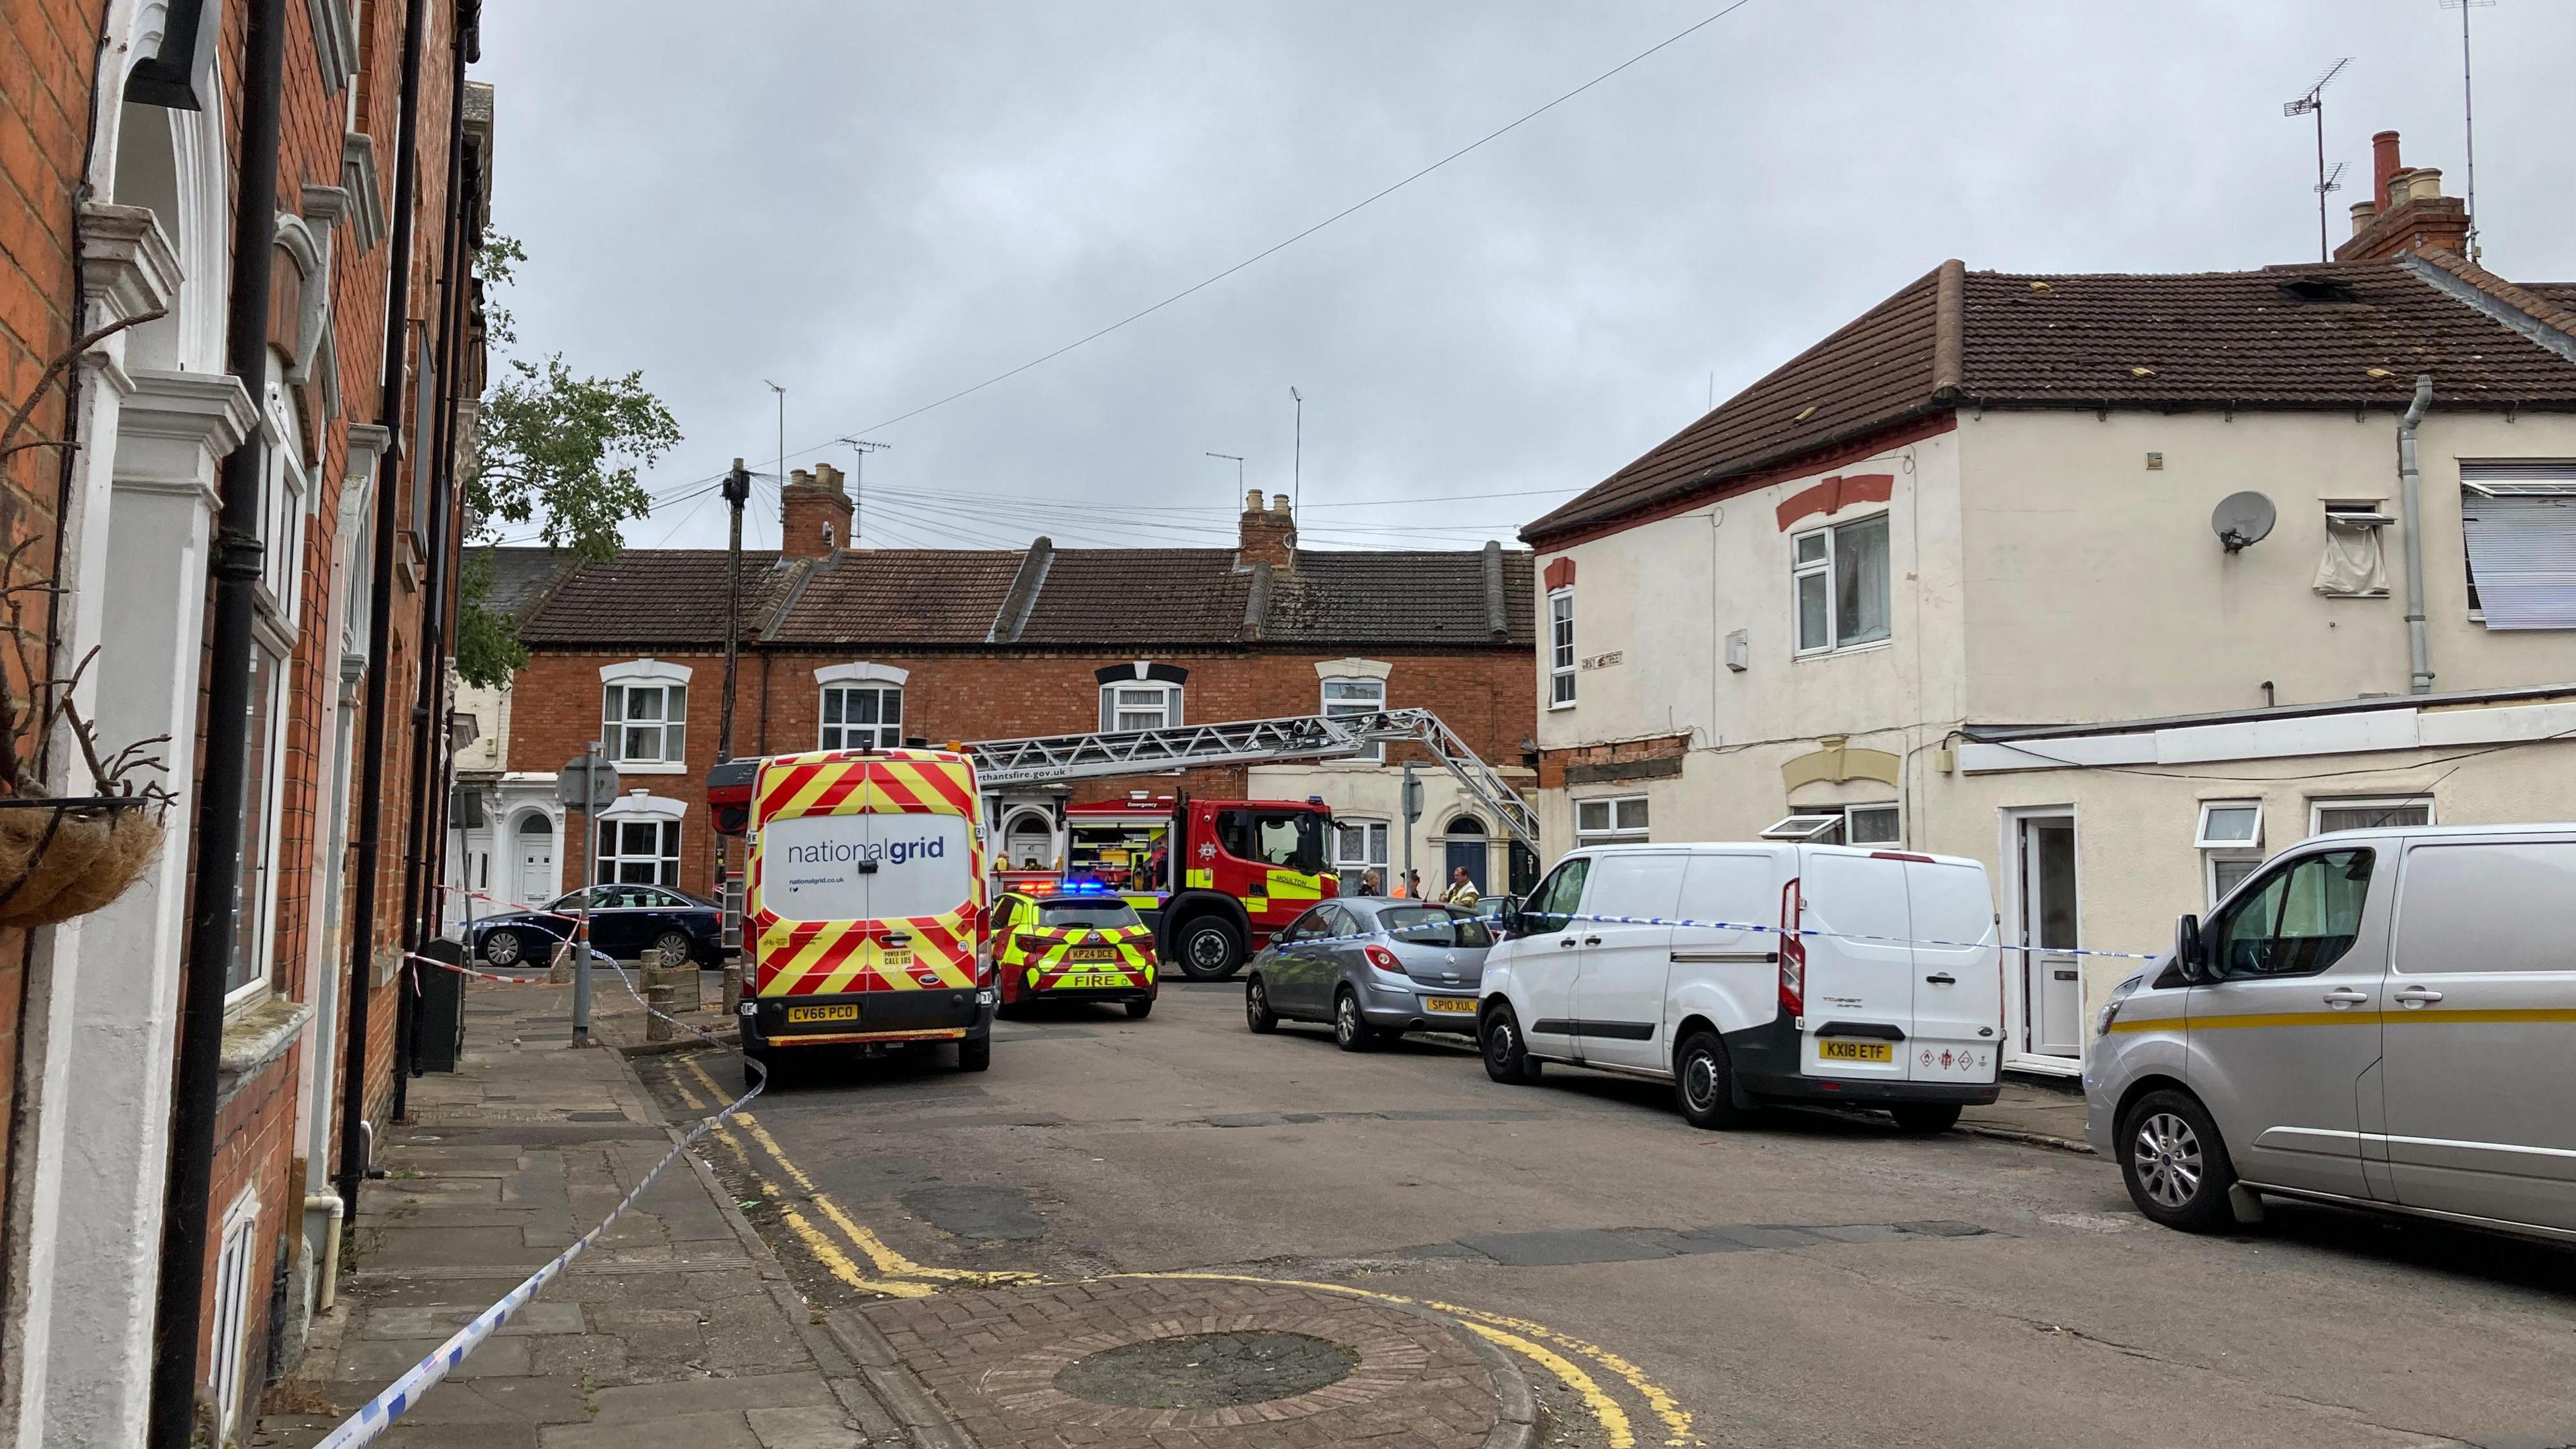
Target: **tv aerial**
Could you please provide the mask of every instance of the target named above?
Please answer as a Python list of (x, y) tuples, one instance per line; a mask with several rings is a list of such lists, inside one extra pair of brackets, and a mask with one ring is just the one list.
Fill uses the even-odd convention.
[(2233, 554), (2266, 538), (2278, 519), (2275, 505), (2260, 492), (2242, 491), (2231, 495), (2221, 501), (2213, 511), (2211, 527), (2227, 552)]

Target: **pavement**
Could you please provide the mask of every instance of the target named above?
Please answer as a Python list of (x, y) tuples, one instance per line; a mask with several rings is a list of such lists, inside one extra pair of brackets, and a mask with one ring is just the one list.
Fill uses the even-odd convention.
[[(783, 1201), (769, 1184), (740, 1199), (700, 1155), (684, 1154), (598, 1243), (388, 1429), (383, 1443), (471, 1449), (833, 1448), (889, 1444), (945, 1448), (1137, 1444), (1164, 1449), (1295, 1449), (1346, 1442), (1395, 1449), (1528, 1449), (1540, 1411), (1527, 1378), (1486, 1332), (1432, 1308), (1247, 1276), (1050, 1281), (895, 1263), (936, 1283), (821, 1302), (808, 1296), (744, 1208), (775, 1232), (817, 1206)], [(254, 1444), (306, 1447), (605, 1216), (718, 1096), (708, 1065), (735, 1081), (733, 1059), (705, 1052), (703, 1096), (656, 1101), (636, 1075), (671, 1052), (645, 1036), (643, 1011), (608, 977), (598, 983), (593, 1049), (571, 1048), (569, 986), (470, 983), (461, 1069), (412, 1082), (409, 1120), (388, 1130), (343, 1266), (337, 1305), (317, 1320), (304, 1363), (269, 1393)], [(756, 1114), (715, 1140), (739, 1154)]]
[(2080, 1085), (2075, 1079), (2011, 1077), (2005, 1080), (1999, 1098), (1994, 1104), (1964, 1110), (1959, 1128), (1974, 1134), (2091, 1155), (2093, 1151), (2086, 1139), (2086, 1102)]

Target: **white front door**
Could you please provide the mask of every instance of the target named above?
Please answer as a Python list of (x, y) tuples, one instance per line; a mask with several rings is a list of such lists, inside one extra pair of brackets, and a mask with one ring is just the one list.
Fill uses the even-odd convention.
[(2032, 1055), (2071, 1058), (2081, 1054), (2082, 1002), (2080, 958), (2073, 954), (2079, 938), (2075, 817), (2071, 814), (2028, 815), (2019, 819), (2019, 930), (2023, 1049)]
[(520, 828), (514, 903), (523, 906), (542, 905), (556, 895), (555, 840), (542, 817), (533, 817)]

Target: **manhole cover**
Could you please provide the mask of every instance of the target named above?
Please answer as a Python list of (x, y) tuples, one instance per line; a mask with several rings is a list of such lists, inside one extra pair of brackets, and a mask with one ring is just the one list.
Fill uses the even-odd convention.
[(1056, 1387), (1072, 1396), (1100, 1404), (1131, 1408), (1198, 1409), (1247, 1405), (1290, 1397), (1330, 1385), (1350, 1375), (1361, 1360), (1356, 1350), (1323, 1338), (1294, 1332), (1230, 1332), (1155, 1339), (1098, 1352), (1066, 1366), (1055, 1378)]

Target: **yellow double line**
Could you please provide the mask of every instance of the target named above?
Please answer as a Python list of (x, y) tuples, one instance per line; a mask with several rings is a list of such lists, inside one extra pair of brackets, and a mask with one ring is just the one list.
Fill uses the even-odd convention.
[[(880, 1276), (870, 1277), (841, 1245), (814, 1224), (792, 1201), (777, 1201), (780, 1218), (835, 1277), (859, 1291), (904, 1298), (928, 1297), (945, 1284), (990, 1285), (1027, 1280), (1035, 1275), (1017, 1272), (982, 1272), (932, 1267), (913, 1261), (855, 1220), (802, 1170), (749, 1110), (731, 1117), (798, 1190), (802, 1200), (842, 1233)], [(683, 1059), (671, 1081), (691, 1110), (706, 1111), (730, 1099), (696, 1059)], [(713, 1134), (726, 1147), (766, 1198), (779, 1199), (777, 1188), (728, 1126), (717, 1127)], [(694, 1077), (708, 1095), (704, 1100), (685, 1077)]]
[[(1527, 1359), (1569, 1387), (1602, 1426), (1610, 1449), (1636, 1449), (1637, 1429), (1625, 1407), (1580, 1360), (1587, 1361), (1634, 1392), (1664, 1431), (1667, 1449), (1700, 1443), (1692, 1434), (1693, 1416), (1632, 1362), (1608, 1350), (1527, 1319), (1431, 1299), (1418, 1299), (1332, 1283), (1229, 1274), (1176, 1271), (1104, 1275), (1111, 1278), (1228, 1282), (1295, 1287), (1449, 1315), (1480, 1336)], [(1035, 1273), (937, 1268), (911, 1260), (854, 1219), (801, 1169), (750, 1111), (732, 1117), (809, 1204), (865, 1258), (878, 1276), (870, 1276), (842, 1246), (785, 1199), (729, 1127), (720, 1126), (711, 1134), (733, 1154), (746, 1175), (777, 1208), (781, 1220), (835, 1277), (857, 1291), (904, 1298), (926, 1298), (951, 1285), (985, 1286), (1037, 1280)], [(729, 1098), (696, 1059), (685, 1058), (671, 1081), (691, 1110), (710, 1111)], [(705, 1088), (703, 1099), (685, 1077)]]

